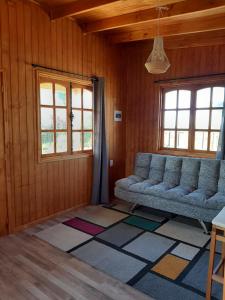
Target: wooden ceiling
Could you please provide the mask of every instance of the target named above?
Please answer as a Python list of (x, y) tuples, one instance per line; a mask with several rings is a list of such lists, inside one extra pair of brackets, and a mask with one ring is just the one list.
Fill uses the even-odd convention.
[[(153, 39), (157, 32), (157, 18), (158, 14), (156, 6), (164, 6), (168, 9), (164, 10), (160, 22), (160, 34), (165, 37), (171, 37), (176, 36), (180, 46), (185, 39), (184, 45), (188, 41), (193, 44), (199, 44), (203, 40), (205, 45), (208, 37), (208, 42), (212, 44), (213, 39), (217, 43), (224, 43), (225, 39), (225, 0), (75, 0), (37, 0), (43, 7), (49, 15), (52, 20), (61, 18), (72, 17), (76, 19), (85, 34), (90, 34), (96, 32), (100, 32), (106, 35), (112, 43), (122, 43), (149, 39)], [(172, 38), (169, 43), (172, 45)]]

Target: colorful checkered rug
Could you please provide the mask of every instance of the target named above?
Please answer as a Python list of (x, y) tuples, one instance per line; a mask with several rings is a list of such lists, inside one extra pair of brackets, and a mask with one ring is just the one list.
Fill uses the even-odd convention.
[[(163, 300), (181, 299), (186, 300), (205, 299), (205, 293), (208, 263), (210, 237), (204, 234), (202, 230), (195, 221), (177, 217), (173, 217), (169, 214), (145, 208), (137, 209), (133, 215), (128, 213), (130, 207), (125, 203), (119, 202), (109, 207), (88, 207), (78, 210), (71, 219), (43, 230), (35, 235), (60, 249), (65, 251), (96, 268), (126, 283), (156, 299)], [(214, 284), (212, 292), (212, 299), (220, 299), (222, 294), (220, 284)], [(220, 259), (220, 244), (217, 248), (216, 260)]]

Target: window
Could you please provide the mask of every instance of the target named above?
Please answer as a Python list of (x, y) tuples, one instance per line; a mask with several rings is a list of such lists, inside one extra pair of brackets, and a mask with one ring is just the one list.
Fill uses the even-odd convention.
[(162, 89), (162, 117), (161, 148), (197, 152), (215, 152), (217, 149), (222, 118), (222, 111), (224, 103), (225, 91), (225, 86), (201, 86), (194, 86), (170, 89)]
[(55, 79), (48, 75), (42, 75), (38, 77), (39, 101), (39, 121), (40, 143), (40, 151), (41, 157), (64, 156), (73, 155), (79, 153), (92, 153), (93, 145), (93, 103), (92, 86), (74, 82), (67, 79)]

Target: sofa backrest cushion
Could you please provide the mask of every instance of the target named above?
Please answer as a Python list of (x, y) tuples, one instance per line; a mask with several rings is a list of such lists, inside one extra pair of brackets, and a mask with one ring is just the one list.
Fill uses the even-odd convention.
[(200, 167), (200, 159), (192, 158), (183, 158), (182, 166), (181, 170), (181, 174), (180, 185), (190, 191), (196, 190), (198, 186), (198, 182)]
[(180, 182), (181, 171), (182, 163), (182, 157), (168, 156), (167, 156), (166, 160), (164, 177), (163, 178), (163, 182), (170, 188), (177, 186)]
[(217, 192), (218, 179), (219, 177), (220, 162), (219, 160), (209, 159), (201, 159), (201, 163), (199, 176), (198, 187), (200, 189), (214, 193)]
[(148, 153), (137, 153), (135, 163), (135, 168), (134, 173), (135, 175), (140, 177), (144, 179), (148, 178), (150, 166), (152, 155)]
[(152, 154), (152, 158), (151, 162), (149, 175), (149, 179), (152, 184), (156, 184), (162, 182), (163, 180), (164, 172), (165, 170), (166, 156), (159, 155), (155, 154)]
[(221, 161), (220, 166), (220, 173), (218, 185), (218, 192), (222, 192), (221, 193), (225, 194), (225, 161), (223, 161), (225, 160)]

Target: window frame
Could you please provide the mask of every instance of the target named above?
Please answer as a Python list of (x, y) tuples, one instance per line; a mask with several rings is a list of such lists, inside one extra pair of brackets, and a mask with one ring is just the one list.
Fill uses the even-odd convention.
[[(207, 108), (196, 108), (197, 91), (204, 88), (223, 87), (225, 90), (225, 78), (216, 78), (212, 77), (212, 78), (192, 80), (178, 80), (174, 82), (171, 82), (160, 84), (158, 88), (160, 104), (159, 107), (159, 120), (158, 118), (159, 130), (157, 148), (157, 152), (165, 154), (179, 155), (197, 157), (209, 157), (214, 158), (216, 151), (212, 151), (208, 150), (210, 146), (210, 132), (219, 132), (221, 130), (211, 129), (211, 120), (212, 110), (223, 109), (223, 107), (212, 107), (212, 89), (210, 95), (210, 106)], [(174, 90), (191, 90), (191, 104), (189, 110), (190, 110), (189, 129), (186, 130), (189, 132), (188, 149), (171, 148), (163, 146), (164, 138), (164, 113), (165, 93)], [(195, 129), (196, 110), (209, 109), (209, 118), (208, 129)], [(196, 131), (204, 131), (208, 133), (207, 150), (200, 150), (194, 149), (195, 135)], [(182, 110), (186, 110), (182, 108), (180, 110), (177, 105), (175, 110), (177, 115), (177, 111)], [(175, 136), (177, 131), (177, 121), (176, 124), (175, 129), (169, 129), (175, 131)], [(183, 130), (179, 128), (178, 130)]]
[[(59, 72), (55, 71), (44, 71), (38, 68), (34, 71), (36, 71), (36, 84), (37, 106), (37, 123), (38, 145), (38, 160), (41, 164), (43, 162), (54, 161), (72, 159), (83, 157), (93, 157), (94, 137), (94, 101), (91, 103), (93, 104), (92, 111), (93, 115), (92, 122), (92, 130), (87, 130), (92, 132), (92, 149), (77, 151), (73, 151), (72, 138), (72, 85), (83, 89), (87, 89), (93, 91), (93, 85), (91, 81), (87, 80), (83, 80), (75, 78), (71, 75), (64, 75)], [(59, 153), (42, 154), (42, 147), (41, 132), (52, 132), (54, 131), (54, 136), (56, 136), (56, 132), (67, 132), (67, 151)], [(55, 112), (56, 108), (66, 108), (63, 106), (55, 106), (55, 84), (59, 84), (66, 87), (67, 101), (66, 109), (67, 113), (67, 129), (63, 130), (55, 128)], [(41, 130), (41, 107), (49, 107), (53, 108), (54, 118), (54, 130)], [(53, 83), (53, 106), (45, 105), (41, 105), (40, 92), (40, 84), (44, 82)], [(56, 140), (54, 137), (54, 152), (56, 149)], [(83, 121), (82, 124), (83, 127)]]

